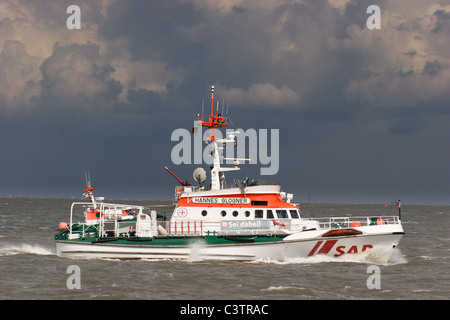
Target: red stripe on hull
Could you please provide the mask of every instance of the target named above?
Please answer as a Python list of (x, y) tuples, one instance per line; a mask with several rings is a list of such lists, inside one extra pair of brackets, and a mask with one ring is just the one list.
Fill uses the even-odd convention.
[(329, 240), (325, 242), (325, 243), (322, 247), (317, 254), (328, 254), (329, 252), (334, 246), (338, 240)]
[(315, 252), (319, 247), (322, 243), (324, 241), (318, 241), (314, 247), (308, 255), (309, 256), (315, 255), (314, 254)]
[[(338, 240), (327, 240), (320, 249), (317, 253), (318, 254), (328, 254), (330, 251), (334, 246)], [(318, 241), (308, 255), (309, 256), (311, 256), (315, 254), (318, 249), (321, 245), (323, 241)]]

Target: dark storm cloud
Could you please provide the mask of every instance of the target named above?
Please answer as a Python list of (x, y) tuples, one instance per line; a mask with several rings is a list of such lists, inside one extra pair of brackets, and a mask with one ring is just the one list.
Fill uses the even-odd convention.
[[(141, 197), (171, 197), (173, 180), (162, 169), (164, 164), (170, 166), (171, 132), (178, 127), (191, 128), (194, 115), (201, 111), (202, 98), (208, 99), (209, 84), (216, 84), (218, 101), (229, 103), (233, 123), (240, 128), (280, 128), (280, 172), (276, 180), (281, 180), (286, 190), (296, 193), (296, 200), (304, 200), (309, 192), (332, 201), (348, 200), (377, 201), (404, 195), (417, 202), (437, 193), (443, 196), (449, 189), (448, 163), (450, 155), (445, 145), (448, 139), (448, 83), (450, 79), (448, 54), (449, 6), (418, 2), (352, 1), (196, 1), (80, 1), (83, 29), (71, 32), (65, 28), (67, 2), (43, 1), (39, 2), (5, 1), (0, 9), (0, 120), (1, 144), (8, 152), (2, 156), (2, 193), (7, 194), (10, 181), (19, 193), (64, 189), (65, 194), (79, 191), (85, 168), (112, 194)], [(370, 30), (365, 27), (368, 5), (379, 4), (382, 14), (382, 29)], [(188, 179), (194, 166), (173, 169)], [(253, 173), (259, 171), (248, 165), (243, 167)]]
[(436, 10), (433, 15), (437, 18), (437, 20), (435, 26), (431, 31), (432, 33), (447, 32), (447, 35), (450, 30), (450, 13), (444, 10)]
[(105, 107), (116, 101), (118, 96), (122, 90), (121, 84), (117, 81), (111, 78), (111, 74), (114, 70), (110, 64), (101, 61), (101, 57), (99, 53), (99, 47), (91, 42), (85, 45), (75, 44), (63, 47), (56, 46), (53, 51), (53, 54), (43, 62), (40, 68), (42, 76), (41, 84), (42, 92), (39, 98), (46, 102), (52, 99), (54, 105), (58, 104), (58, 108), (82, 108), (97, 109), (101, 107)]
[(125, 106), (123, 110), (126, 112), (147, 112), (147, 114), (150, 110), (153, 115), (156, 115), (160, 113), (161, 105), (161, 99), (158, 93), (151, 90), (140, 89), (138, 90), (130, 90), (128, 93), (128, 101), (130, 102), (129, 107)]
[(437, 60), (433, 60), (435, 61), (426, 61), (425, 65), (422, 71), (422, 74), (427, 75), (434, 76), (438, 74), (441, 71), (446, 68), (448, 68), (449, 67), (442, 64), (442, 63)]

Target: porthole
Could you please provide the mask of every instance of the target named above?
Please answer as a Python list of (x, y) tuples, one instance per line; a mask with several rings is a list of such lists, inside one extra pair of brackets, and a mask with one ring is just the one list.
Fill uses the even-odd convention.
[(224, 217), (226, 216), (226, 211), (222, 210), (224, 211), (221, 211), (221, 216)]
[(249, 217), (250, 216), (250, 212), (249, 211), (245, 211), (244, 213), (245, 217)]
[(238, 215), (238, 211), (233, 211), (232, 215), (234, 216), (232, 217), (237, 217)]
[(208, 211), (204, 210), (201, 212), (202, 216), (207, 216), (207, 212)]

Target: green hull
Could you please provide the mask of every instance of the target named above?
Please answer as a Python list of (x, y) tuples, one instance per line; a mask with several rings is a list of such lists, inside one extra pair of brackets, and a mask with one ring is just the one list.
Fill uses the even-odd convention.
[(211, 235), (207, 236), (167, 237), (145, 238), (123, 237), (115, 238), (111, 237), (101, 238), (88, 236), (84, 238), (72, 239), (57, 234), (55, 236), (55, 240), (60, 240), (69, 241), (75, 243), (89, 243), (93, 244), (100, 243), (105, 243), (121, 245), (138, 245), (167, 246), (189, 246), (195, 243), (201, 243), (207, 245), (225, 245), (230, 244), (261, 243), (278, 241), (282, 241), (284, 237), (274, 236), (255, 236), (251, 237), (237, 236), (230, 237)]

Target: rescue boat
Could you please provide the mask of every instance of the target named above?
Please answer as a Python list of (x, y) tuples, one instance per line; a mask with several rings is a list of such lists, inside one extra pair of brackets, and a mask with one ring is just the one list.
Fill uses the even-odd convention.
[[(211, 113), (205, 121), (203, 116), (197, 118), (199, 125), (210, 128), (211, 135), (207, 139), (213, 158), (213, 163), (210, 170), (210, 186), (203, 184), (207, 177), (206, 169), (197, 168), (193, 175), (199, 186), (194, 186), (178, 178), (169, 168), (165, 169), (180, 183), (175, 188), (175, 199), (170, 216), (158, 215), (156, 207), (105, 203), (103, 199), (95, 198), (92, 192), (95, 188), (91, 184), (89, 179), (85, 193), (91, 202), (74, 202), (70, 208), (70, 223), (61, 223), (59, 232), (55, 235), (57, 256), (70, 258), (165, 259), (197, 259), (238, 260), (244, 261), (262, 259), (278, 260), (319, 255), (334, 257), (355, 253), (387, 252), (386, 259), (404, 235), (400, 214), (392, 216), (336, 217), (311, 219), (304, 218), (298, 204), (292, 202), (293, 194), (283, 192), (279, 183), (266, 184), (244, 180), (235, 180), (229, 185), (225, 179), (225, 172), (240, 170), (239, 163), (235, 161), (233, 167), (224, 167), (219, 149), (228, 143), (235, 143), (236, 132), (230, 132), (223, 140), (215, 136), (215, 129), (227, 126), (229, 118), (213, 111), (215, 86), (211, 88)], [(75, 223), (73, 218), (77, 211), (84, 212), (84, 221)]]

